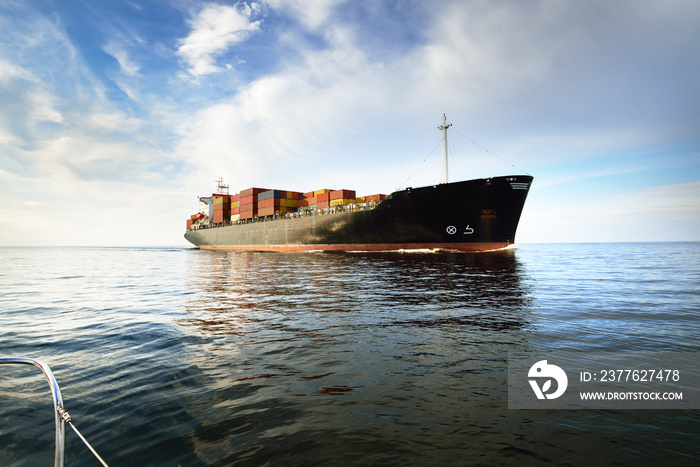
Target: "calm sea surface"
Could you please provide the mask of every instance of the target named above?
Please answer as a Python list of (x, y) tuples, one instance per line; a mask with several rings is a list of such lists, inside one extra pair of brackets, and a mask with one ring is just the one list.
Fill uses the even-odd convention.
[[(183, 248), (0, 248), (0, 355), (39, 358), (51, 366), (76, 425), (111, 466), (296, 465), (431, 465), (541, 464), (696, 465), (700, 460), (700, 410), (508, 410), (507, 405), (507, 360), (509, 351), (588, 351), (593, 352), (700, 351), (700, 243), (520, 245), (515, 251), (475, 254), (419, 253), (366, 254), (209, 252)], [(2, 465), (53, 465), (53, 413), (49, 389), (38, 368), (4, 364), (0, 368), (0, 457)], [(95, 459), (70, 428), (66, 428), (66, 466), (96, 466)]]

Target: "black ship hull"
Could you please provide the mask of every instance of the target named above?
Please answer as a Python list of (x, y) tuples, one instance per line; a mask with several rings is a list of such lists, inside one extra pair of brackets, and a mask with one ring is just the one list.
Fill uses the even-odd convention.
[(520, 217), (533, 177), (518, 175), (464, 181), (418, 188), (410, 188), (392, 193), (374, 209), (312, 215), (286, 219), (271, 220), (260, 218), (252, 222), (192, 229), (185, 232), (185, 238), (199, 248), (217, 250), (280, 251), (308, 251), (317, 250), (340, 251), (377, 251), (431, 249), (457, 250), (466, 252), (495, 250), (505, 248), (513, 244)]

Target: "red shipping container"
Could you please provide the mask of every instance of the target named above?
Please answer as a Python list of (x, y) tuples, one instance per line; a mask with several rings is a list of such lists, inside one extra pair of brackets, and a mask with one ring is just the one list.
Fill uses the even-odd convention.
[(331, 192), (330, 195), (330, 200), (341, 199), (349, 199), (356, 198), (356, 192), (353, 190), (348, 190), (342, 189), (340, 190), (336, 190)]
[(317, 208), (320, 209), (324, 209), (329, 207), (330, 203), (330, 201), (322, 201), (324, 202), (319, 201), (317, 204)]
[(244, 205), (239, 208), (240, 209), (240, 213), (241, 219), (249, 219), (254, 217), (258, 214), (258, 210), (257, 206), (251, 205)]
[(299, 200), (298, 201), (298, 207), (305, 207), (310, 205), (310, 204), (308, 199), (301, 199)]
[(240, 208), (232, 208), (231, 213), (231, 214), (236, 215), (236, 214), (240, 214)]
[(314, 193), (312, 190), (311, 192), (307, 192), (303, 194), (303, 197), (304, 199), (314, 197)]
[(257, 202), (257, 194), (256, 196), (250, 195), (251, 196), (246, 196), (241, 198), (240, 203), (241, 206), (246, 205), (251, 205)]
[(242, 190), (240, 193), (241, 198), (251, 196), (258, 196), (256, 195), (263, 191), (267, 191), (267, 189), (265, 188), (248, 188), (250, 189)]
[(330, 193), (321, 193), (316, 196), (317, 200), (317, 204), (322, 204), (320, 203), (326, 202), (326, 203), (330, 201)]
[(236, 193), (238, 194), (233, 195), (233, 201), (240, 201), (240, 193)]
[(385, 199), (386, 195), (382, 194), (376, 194), (374, 195), (370, 195), (365, 197), (366, 199), (366, 201), (381, 201)]

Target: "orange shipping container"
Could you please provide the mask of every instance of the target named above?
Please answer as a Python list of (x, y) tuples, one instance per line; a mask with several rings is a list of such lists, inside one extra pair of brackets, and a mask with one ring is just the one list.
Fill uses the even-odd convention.
[(258, 209), (273, 207), (279, 207), (281, 204), (281, 200), (278, 198), (269, 198), (264, 200), (258, 201)]
[(214, 212), (214, 216), (213, 221), (215, 223), (219, 223), (228, 222), (230, 219), (230, 214), (229, 212), (227, 216), (225, 212)]
[(326, 193), (321, 193), (317, 195), (316, 196), (317, 200), (317, 204), (330, 201), (330, 192), (324, 192)]
[(254, 217), (258, 214), (258, 210), (257, 206), (251, 205), (245, 205), (240, 207), (240, 218), (243, 219), (250, 219)]
[(263, 207), (259, 208), (258, 213), (259, 216), (265, 216), (274, 215), (276, 210), (280, 209), (279, 208), (274, 206), (269, 206), (271, 207)]

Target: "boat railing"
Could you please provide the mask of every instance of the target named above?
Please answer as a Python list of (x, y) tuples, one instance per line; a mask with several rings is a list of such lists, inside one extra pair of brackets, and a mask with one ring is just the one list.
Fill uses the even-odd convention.
[(65, 424), (68, 422), (76, 433), (101, 463), (105, 466), (108, 466), (77, 429), (73, 423), (70, 414), (64, 409), (62, 394), (59, 386), (49, 366), (43, 362), (35, 359), (20, 357), (1, 357), (0, 364), (24, 364), (36, 366), (41, 369), (50, 386), (54, 404), (55, 412), (55, 467), (64, 467), (65, 449)]

